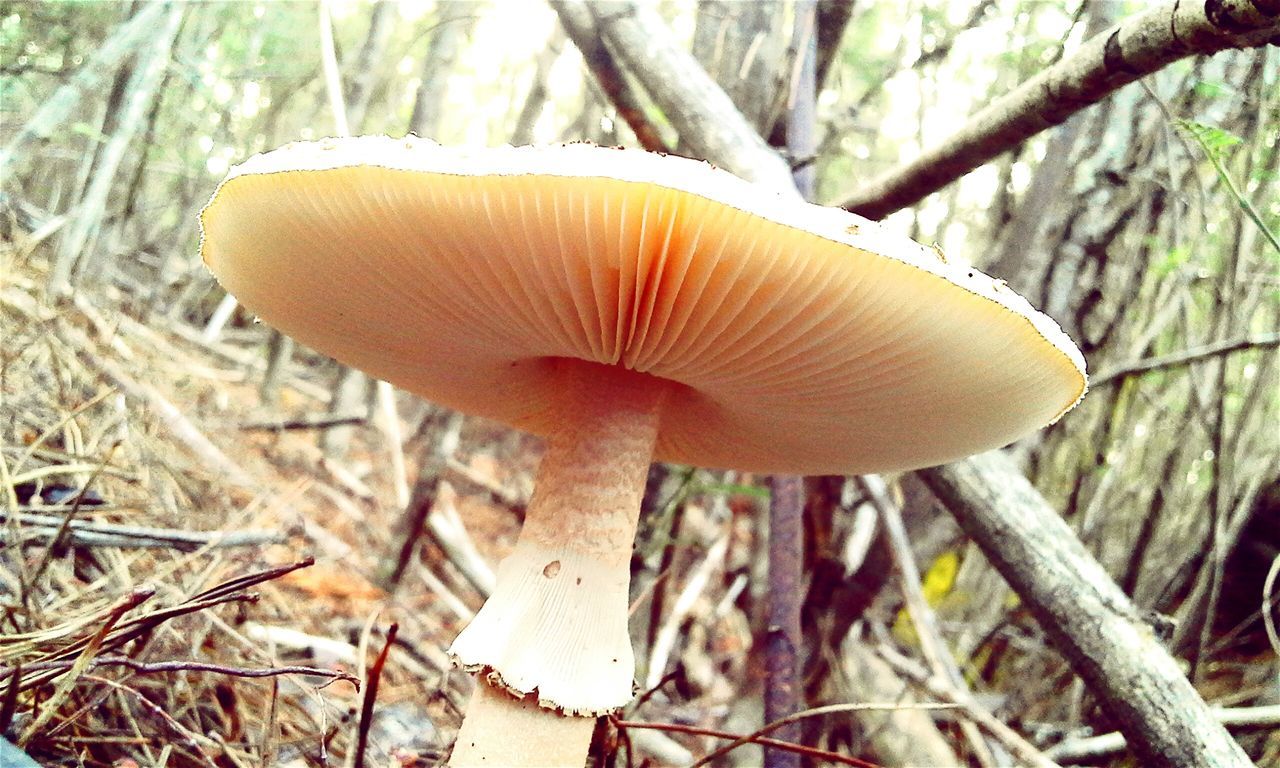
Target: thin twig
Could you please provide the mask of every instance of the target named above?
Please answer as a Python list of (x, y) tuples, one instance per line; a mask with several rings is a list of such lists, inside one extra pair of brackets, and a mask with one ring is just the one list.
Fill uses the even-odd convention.
[[(898, 504), (891, 498), (884, 480), (876, 474), (860, 477), (859, 482), (879, 513), (899, 575), (903, 595), (924, 656), (935, 677), (946, 682), (951, 694), (948, 698), (954, 701), (971, 701), (972, 695), (964, 686), (964, 679), (938, 628), (936, 617), (923, 592), (921, 576), (916, 564)], [(961, 730), (980, 764), (989, 767), (996, 765), (995, 757), (976, 726), (971, 721), (962, 721)], [(1018, 756), (1023, 760), (1036, 764), (1036, 754)], [(1042, 759), (1038, 764), (1043, 768), (1048, 768)]]
[[(1065, 740), (1046, 750), (1046, 754), (1060, 762), (1079, 762), (1123, 751), (1126, 747), (1126, 741), (1123, 733), (1114, 732), (1086, 738)], [(1216, 720), (1226, 726), (1240, 728), (1254, 727), (1269, 728), (1280, 726), (1280, 704), (1267, 706), (1217, 709), (1210, 710)]]
[(715, 569), (722, 566), (727, 551), (730, 535), (727, 530), (706, 552), (705, 557), (689, 575), (683, 588), (674, 603), (670, 614), (655, 638), (651, 651), (645, 688), (657, 688), (664, 675), (666, 666), (679, 636), (679, 630), (698, 598), (706, 588)]
[(1269, 642), (1274, 653), (1280, 656), (1280, 634), (1277, 630), (1273, 615), (1275, 602), (1272, 597), (1278, 577), (1280, 577), (1280, 553), (1273, 560), (1264, 581), (1262, 615), (1264, 626)]
[(30, 741), (51, 719), (76, 683), (88, 669), (95, 655), (122, 616), (126, 613), (154, 595), (154, 589), (137, 589), (127, 595), (108, 611), (100, 628), (84, 643), (83, 647), (69, 665), (67, 675), (58, 685), (48, 699), (42, 702), (39, 713), (22, 732), (17, 742), (18, 747), (25, 747)]
[(83, 679), (113, 688), (129, 694), (135, 698), (139, 704), (151, 714), (167, 724), (197, 753), (210, 768), (219, 768), (218, 764), (202, 749), (194, 733), (183, 726), (160, 705), (152, 701), (140, 692), (115, 680), (86, 674)]
[[(191, 660), (170, 660), (159, 662), (144, 662), (125, 656), (99, 656), (88, 662), (87, 669), (116, 666), (125, 667), (136, 673), (153, 674), (190, 671), (197, 672), (207, 672), (245, 678), (264, 678), (282, 675), (303, 675), (329, 678), (323, 687), (338, 681), (351, 682), (358, 691), (361, 683), (357, 677), (341, 670), (301, 666), (287, 666), (252, 669)], [(29, 663), (20, 668), (16, 665), (11, 668), (0, 667), (0, 679), (25, 671), (60, 670), (70, 668), (74, 663), (73, 659)]]
[(1138, 360), (1123, 364), (1090, 377), (1090, 386), (1095, 389), (1140, 374), (1155, 370), (1182, 367), (1214, 357), (1242, 351), (1280, 347), (1280, 331), (1243, 337), (1205, 345), (1165, 355)]
[(759, 743), (759, 738), (789, 724), (811, 718), (849, 712), (899, 710), (905, 709), (928, 710), (948, 710), (960, 708), (956, 704), (942, 703), (907, 704), (899, 703), (850, 703), (823, 706), (802, 711), (770, 723), (751, 733), (737, 738), (731, 743), (712, 752), (692, 764), (689, 768), (701, 768), (724, 756), (736, 748), (749, 743)]
[[(184, 552), (206, 547), (225, 547), (252, 546), (283, 542), (286, 537), (282, 532), (265, 530), (199, 531), (131, 526), (78, 519), (72, 519), (65, 534), (64, 543), (79, 546), (101, 546), (150, 548), (165, 547)], [(52, 537), (58, 536), (61, 519), (53, 515), (39, 514), (20, 510), (12, 516), (19, 527), (21, 539)], [(0, 530), (0, 542), (11, 543), (17, 540), (6, 530)], [(6, 521), (10, 516), (6, 511), (0, 511), (0, 521)]]
[(341, 426), (363, 424), (368, 418), (364, 415), (351, 415), (332, 414), (319, 416), (306, 416), (293, 419), (285, 419), (270, 421), (258, 421), (245, 423), (239, 426), (242, 431), (270, 431), (275, 432), (297, 430), (321, 430)]
[[(754, 743), (799, 755), (857, 768), (880, 768), (876, 764), (857, 758), (842, 755), (834, 752), (767, 737), (756, 737)], [(613, 720), (613, 724), (621, 730), (632, 729), (647, 729), (665, 731), (730, 740), (739, 738), (739, 734), (719, 730), (672, 723), (658, 723), (618, 720)]]
[(381, 675), (391, 648), (398, 632), (398, 623), (392, 623), (388, 628), (384, 644), (374, 663), (367, 672), (365, 689), (361, 704), (361, 709), (354, 760), (354, 768), (363, 768), (365, 763), (365, 752), (372, 723), (373, 710), (380, 682)]
[[(766, 721), (777, 721), (803, 708), (802, 693), (799, 684), (799, 650), (803, 642), (801, 635), (801, 614), (804, 549), (804, 483), (801, 477), (793, 475), (775, 475), (770, 478), (771, 494), (768, 509), (768, 590), (765, 597), (767, 620), (764, 648), (764, 717)], [(764, 756), (766, 768), (800, 768), (796, 757), (766, 750)], [(791, 728), (783, 735), (786, 742), (798, 738), (798, 729)]]
[(1057, 764), (1048, 758), (1033, 745), (1014, 730), (978, 704), (974, 699), (936, 675), (930, 675), (928, 671), (913, 660), (901, 655), (887, 645), (881, 645), (877, 650), (879, 654), (895, 671), (920, 685), (931, 695), (956, 704), (967, 719), (1001, 742), (1015, 758), (1019, 765), (1057, 768)]

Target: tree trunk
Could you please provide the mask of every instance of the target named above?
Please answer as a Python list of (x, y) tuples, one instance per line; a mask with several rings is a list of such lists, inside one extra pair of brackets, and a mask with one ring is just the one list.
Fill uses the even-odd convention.
[(475, 2), (455, 2), (440, 5), (439, 9), (444, 17), (438, 21), (434, 36), (423, 62), (421, 83), (418, 89), (408, 129), (419, 136), (439, 140), (445, 102), (447, 80), (455, 65), (461, 49), (469, 38), (476, 21)]
[(378, 0), (371, 10), (368, 34), (353, 63), (344, 67), (348, 73), (348, 82), (345, 101), (349, 126), (354, 133), (360, 133), (375, 90), (378, 68), (384, 57), (387, 43), (397, 11), (396, 3), (385, 0)]
[(152, 46), (137, 65), (129, 83), (124, 109), (117, 130), (111, 135), (93, 172), (93, 177), (79, 204), (79, 211), (68, 230), (63, 234), (48, 280), (50, 291), (57, 293), (68, 293), (72, 290), (71, 279), (76, 260), (83, 258), (86, 244), (101, 222), (117, 171), (137, 129), (142, 125), (145, 115), (169, 61), (170, 52), (180, 25), (184, 8), (181, 4), (165, 5), (167, 11)]

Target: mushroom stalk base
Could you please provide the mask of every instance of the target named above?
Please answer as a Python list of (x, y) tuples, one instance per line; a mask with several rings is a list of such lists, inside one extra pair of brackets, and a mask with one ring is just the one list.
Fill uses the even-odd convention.
[(541, 708), (531, 699), (517, 699), (503, 691), (492, 687), (482, 679), (477, 682), (476, 690), (470, 702), (449, 763), (452, 768), (473, 768), (480, 766), (507, 768), (578, 768), (585, 763), (595, 724), (595, 718), (561, 716)]
[[(666, 383), (645, 375), (596, 364), (561, 361), (564, 385), (555, 419), (522, 530), (513, 552), (499, 565), (494, 593), (449, 649), (456, 663), (479, 676), (484, 690), (490, 685), (537, 704), (518, 724), (507, 719), (512, 709), (485, 705), (467, 713), (462, 732), (490, 734), (496, 748), (528, 731), (539, 714), (550, 728), (562, 728), (564, 719), (581, 720), (575, 727), (590, 732), (595, 717), (619, 709), (633, 697), (634, 660), (628, 629), (630, 562), (642, 496), (656, 438)], [(470, 746), (464, 756), (451, 759), (451, 766), (494, 764), (491, 759), (475, 759)], [(582, 766), (586, 749), (563, 765)]]

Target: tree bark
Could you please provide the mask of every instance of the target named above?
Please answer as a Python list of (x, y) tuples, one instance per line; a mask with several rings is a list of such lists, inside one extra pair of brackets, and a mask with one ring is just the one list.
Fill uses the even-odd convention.
[(1039, 132), (1059, 124), (1073, 114), (1100, 101), (1123, 86), (1187, 56), (1280, 43), (1280, 4), (1273, 0), (1207, 0), (1197, 3), (1174, 0), (1123, 20), (1117, 27), (1086, 42), (1080, 49), (975, 114), (955, 135), (911, 162), (874, 179), (844, 199), (840, 206), (875, 220), (917, 202)]
[(1005, 456), (992, 452), (945, 466), (918, 471), (919, 476), (956, 517), (962, 527), (1016, 591), (1052, 641), (1117, 722), (1142, 765), (1175, 768), (1247, 768), (1252, 763), (1211, 712), (1129, 600), (1066, 525)]
[(472, 3), (443, 3), (439, 7), (447, 17), (438, 21), (436, 34), (424, 59), (421, 83), (417, 91), (409, 126), (410, 131), (422, 137), (438, 140), (445, 101), (447, 79), (455, 64), (462, 46), (470, 36), (476, 20)]

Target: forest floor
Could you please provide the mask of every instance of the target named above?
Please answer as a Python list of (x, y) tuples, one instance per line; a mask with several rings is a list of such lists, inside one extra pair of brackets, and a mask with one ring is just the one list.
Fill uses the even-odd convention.
[[(443, 650), (481, 599), (447, 565), (429, 572), (416, 556), (396, 589), (387, 580), (405, 533), (380, 430), (360, 424), (342, 461), (325, 460), (312, 429), (264, 429), (260, 424), (325, 413), (324, 384), (307, 380), (308, 368), (291, 368), (274, 407), (263, 406), (254, 382), (261, 350), (229, 340), (201, 344), (195, 327), (182, 333), (145, 327), (111, 305), (119, 296), (79, 294), (53, 307), (41, 302), (40, 275), (12, 267), (0, 282), (5, 438), (0, 493), (6, 493), (5, 544), (22, 541), (21, 558), (8, 547), (1, 572), (20, 609), (9, 608), (0, 659), (9, 682), (0, 715), (40, 764), (121, 765), (313, 765), (345, 752), (363, 728), (374, 754), (395, 756), (401, 765), (434, 764), (449, 744), (468, 683), (461, 674), (451, 675)], [(442, 486), (435, 503), (452, 517), (459, 508), (479, 552), (494, 563), (513, 542), (520, 522), (510, 510), (486, 501), (495, 492), (525, 494), (537, 458), (535, 442), (474, 419), (463, 431), (457, 492)], [(400, 632), (381, 674), (376, 715), (361, 717), (362, 685), (393, 621)], [(14, 709), (18, 691), (34, 693), (40, 701)]]
[[(396, 487), (391, 443), (377, 417), (356, 423), (341, 459), (325, 456), (309, 423), (326, 415), (332, 368), (300, 351), (269, 406), (261, 394), (267, 333), (241, 316), (214, 341), (201, 340), (201, 329), (142, 305), (136, 295), (100, 285), (51, 303), (42, 289), (46, 277), (28, 253), (0, 243), (0, 510), (0, 587), (6, 594), (6, 626), (0, 634), (0, 730), (42, 766), (346, 766), (362, 739), (371, 765), (438, 766), (450, 745), (472, 682), (452, 669), (444, 650), (482, 602), (481, 591), (438, 540), (424, 535), (395, 587), (389, 579), (406, 537), (404, 487)], [(742, 709), (757, 698), (749, 651), (755, 627), (734, 604), (733, 587), (758, 565), (750, 539), (751, 497), (720, 491), (720, 523), (689, 505), (682, 536), (722, 542), (724, 577), (695, 597), (703, 624), (663, 623), (679, 641), (679, 696), (646, 698), (626, 719), (709, 727), (753, 727), (761, 713)], [(481, 419), (466, 419), (456, 449), (440, 473), (419, 473), (423, 462), (437, 461), (447, 417), (407, 396), (398, 405), (404, 431), (404, 478), (439, 475), (429, 499), (433, 515), (468, 535), (482, 562), (495, 564), (513, 545), (540, 451), (538, 441)], [(682, 762), (724, 743), (704, 736), (627, 731), (650, 766)], [(1205, 693), (1228, 706), (1266, 687), (1266, 663), (1242, 658), (1237, 675), (1224, 667)], [(707, 581), (708, 546), (689, 546), (664, 571), (671, 586)], [(1280, 732), (1259, 735), (1259, 754), (1280, 750)], [(895, 601), (876, 609), (876, 622), (895, 626)], [(384, 664), (378, 663), (393, 624), (398, 626)], [(848, 702), (853, 692), (836, 691), (831, 699)], [(637, 603), (653, 599), (645, 586)]]

